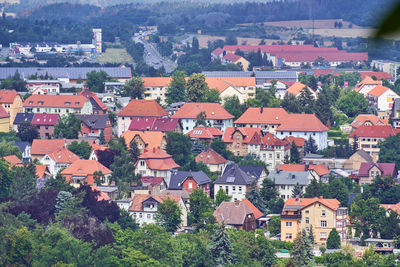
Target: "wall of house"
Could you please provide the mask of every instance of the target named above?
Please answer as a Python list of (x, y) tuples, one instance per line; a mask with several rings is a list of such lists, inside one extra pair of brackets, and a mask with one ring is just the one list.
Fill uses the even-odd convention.
[(55, 126), (46, 126), (40, 125), (42, 126), (38, 126), (39, 134), (41, 139), (50, 139), (51, 137), (54, 133)]
[(6, 117), (4, 118), (0, 118), (0, 132), (9, 132), (10, 130), (10, 117)]
[(224, 103), (224, 99), (229, 98), (227, 97), (237, 96), (240, 102), (241, 103), (243, 104), (246, 100), (247, 99), (247, 95), (240, 91), (236, 89), (231, 86), (227, 87), (221, 94), (220, 92), (220, 97), (223, 101)]
[(392, 109), (392, 107), (394, 100), (395, 99), (399, 98), (399, 96), (391, 90), (388, 90), (380, 96), (377, 100), (377, 106), (378, 110), (383, 111), (387, 111)]
[[(280, 197), (284, 200), (291, 198), (293, 193), (292, 193), (295, 186), (295, 184), (290, 184), (292, 185), (276, 185), (276, 189), (277, 187), (279, 197)], [(307, 187), (303, 185), (303, 193), (305, 193), (305, 187)]]
[(296, 238), (300, 228), (299, 225), (299, 220), (297, 219), (298, 215), (295, 215), (293, 211), (291, 211), (286, 214), (290, 216), (285, 217), (281, 216), (281, 241), (286, 241), (291, 242)]
[(207, 165), (209, 168), (211, 172), (218, 172), (222, 173), (226, 165), (227, 164), (207, 164)]
[[(206, 119), (206, 121), (210, 126), (211, 127), (215, 127), (219, 129), (224, 132), (225, 131), (227, 127), (233, 127), (233, 119), (220, 120), (216, 120)], [(197, 119), (181, 119), (182, 127), (183, 127), (182, 131), (184, 135), (194, 129), (197, 121)]]
[(307, 132), (287, 131), (277, 131), (276, 134), (278, 138), (282, 139), (289, 136), (306, 138), (304, 139), (308, 140), (310, 135), (313, 139), (314, 139), (319, 150), (327, 148), (328, 137), (327, 132), (328, 131), (320, 132)]
[[(318, 202), (317, 202), (303, 209), (302, 210), (302, 216), (300, 226), (300, 230), (306, 229), (306, 231), (310, 229), (308, 228), (312, 225), (315, 241), (316, 243), (321, 245), (325, 244), (331, 230), (336, 227), (336, 211), (332, 210), (329, 208)], [(326, 221), (326, 226), (321, 222)], [(309, 223), (306, 222), (308, 217)]]
[(157, 100), (158, 97), (161, 101), (161, 104), (165, 104), (166, 102), (166, 94), (168, 87), (145, 87), (144, 98), (146, 100)]
[(285, 150), (283, 145), (282, 147), (278, 148), (274, 147), (274, 149), (272, 150), (261, 150), (258, 155), (260, 160), (261, 160), (267, 164), (267, 170), (271, 172), (275, 170), (280, 165), (284, 163), (285, 156), (290, 157), (290, 150), (288, 149)]
[(123, 116), (118, 116), (117, 121), (118, 134), (119, 138), (125, 131), (128, 131), (132, 118), (131, 117)]
[(219, 190), (222, 189), (231, 197), (230, 201), (232, 202), (236, 200), (242, 201), (241, 200), (245, 199), (246, 194), (247, 190), (248, 189), (246, 185), (238, 185), (218, 184), (214, 184), (214, 198)]
[(376, 86), (378, 85), (375, 84), (367, 84), (365, 85), (360, 89), (359, 93), (364, 94), (362, 95), (367, 96), (368, 93)]
[[(377, 162), (379, 158), (379, 154), (380, 148), (379, 150), (378, 142), (386, 140), (384, 138), (370, 137), (357, 137), (358, 147), (359, 150), (363, 149), (365, 151), (370, 154), (373, 159), (374, 162)], [(350, 147), (354, 142), (354, 138), (350, 137), (349, 138)]]

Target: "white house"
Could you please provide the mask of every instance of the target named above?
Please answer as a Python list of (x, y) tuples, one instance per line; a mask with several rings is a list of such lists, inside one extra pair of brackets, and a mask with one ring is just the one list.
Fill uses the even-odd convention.
[(306, 186), (310, 183), (311, 177), (309, 171), (297, 171), (293, 172), (281, 171), (276, 171), (269, 174), (268, 178), (275, 182), (276, 188), (280, 197), (285, 200), (291, 198), (293, 193), (293, 190), (297, 185), (302, 187), (303, 194), (305, 191)]
[(371, 106), (373, 106), (379, 111), (386, 111), (391, 110), (395, 99), (399, 98), (399, 97), (394, 91), (389, 88), (384, 86), (378, 85), (368, 92), (367, 97), (368, 100)]
[(79, 156), (78, 156), (66, 148), (62, 147), (51, 153), (45, 155), (40, 161), (43, 165), (47, 165), (50, 173), (51, 175), (55, 176), (60, 170), (69, 166), (75, 161), (80, 159)]

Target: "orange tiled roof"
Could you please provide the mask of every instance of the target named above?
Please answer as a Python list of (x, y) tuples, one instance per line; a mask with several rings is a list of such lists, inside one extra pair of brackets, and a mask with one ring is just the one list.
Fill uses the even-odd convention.
[(110, 197), (105, 193), (100, 190), (95, 186), (91, 186), (92, 190), (92, 191), (96, 192), (97, 191), (101, 193), (97, 196), (97, 201), (101, 201), (103, 200), (107, 201), (110, 200)]
[(223, 164), (227, 162), (227, 160), (219, 154), (212, 149), (210, 148), (209, 148), (204, 151), (203, 151), (198, 155), (195, 158), (196, 162), (201, 162), (205, 164)]
[(235, 117), (232, 115), (223, 108), (221, 104), (217, 103), (186, 103), (170, 118), (185, 119), (196, 119), (198, 115), (202, 112), (206, 112), (206, 119), (222, 119), (220, 120), (227, 119), (232, 119)]
[(243, 137), (243, 141), (242, 142), (246, 144), (261, 144), (261, 130), (260, 128), (240, 127), (227, 127), (224, 134), (223, 139), (224, 143), (232, 143), (233, 141), (233, 134), (237, 131), (239, 131)]
[(262, 144), (265, 146), (283, 146), (287, 144), (287, 143), (283, 141), (274, 135), (275, 134), (270, 133), (266, 133), (262, 138)]
[(31, 151), (31, 155), (45, 155), (53, 152), (60, 148), (64, 147), (65, 145), (65, 140), (63, 139), (34, 139), (32, 144)]
[(263, 213), (251, 203), (248, 199), (245, 199), (241, 201), (248, 206), (252, 211), (255, 217), (255, 219), (257, 219), (263, 216)]
[(157, 147), (160, 147), (164, 138), (165, 138), (165, 134), (163, 132), (155, 131), (127, 131), (122, 134), (122, 135), (128, 148), (130, 147), (130, 144), (132, 140), (133, 140), (135, 136), (139, 135), (140, 137), (146, 145), (145, 149), (150, 150)]
[(288, 142), (291, 146), (293, 142), (294, 141), (296, 146), (299, 147), (304, 147), (306, 140), (305, 138), (299, 137), (287, 136), (289, 137), (285, 137), (283, 140)]
[(14, 101), (15, 97), (16, 97), (20, 94), (14, 90), (0, 90), (0, 104), (12, 104)]
[(297, 199), (295, 198), (290, 198), (285, 202), (284, 207), (289, 206), (302, 206), (302, 209), (314, 203), (318, 202), (331, 209), (332, 210), (336, 211), (340, 206), (340, 202), (336, 199), (330, 199), (320, 198), (314, 197), (316, 198), (301, 198)]
[(80, 159), (81, 158), (66, 148), (64, 147), (60, 147), (62, 148), (57, 148), (56, 150), (52, 152), (47, 154), (48, 156), (56, 162), (59, 163), (66, 163), (70, 164), (74, 162), (75, 161)]
[[(307, 86), (299, 82), (295, 82), (294, 84), (290, 86), (287, 90), (287, 92), (296, 96), (298, 96), (304, 88), (308, 87)], [(311, 91), (309, 92), (313, 92), (311, 88), (310, 90), (309, 86), (308, 89)]]
[(367, 76), (364, 79), (356, 85), (354, 89), (357, 92), (359, 92), (364, 85), (382, 85), (382, 81), (378, 80), (373, 80), (371, 77)]
[(46, 171), (47, 169), (48, 171), (48, 169), (47, 165), (35, 165), (36, 172), (35, 170), (36, 175), (39, 179), (43, 178)]
[(7, 156), (1, 157), (5, 160), (9, 163), (10, 163), (11, 166), (15, 166), (22, 165), (22, 161), (15, 155), (11, 155)]
[(203, 127), (199, 126), (197, 127), (196, 127), (192, 130), (185, 135), (187, 135), (192, 138), (209, 139), (213, 139), (218, 137), (222, 137), (223, 133), (222, 131), (217, 128), (213, 127)]
[[(62, 171), (61, 174), (65, 175), (84, 176), (93, 175), (93, 173), (97, 171), (101, 171), (104, 175), (110, 174), (113, 172), (100, 163), (94, 160), (93, 160), (80, 159), (75, 161), (69, 166)], [(90, 184), (93, 184), (91, 183), (87, 182)]]
[(318, 175), (323, 176), (321, 175), (326, 175), (330, 174), (330, 172), (328, 168), (323, 164), (313, 165), (312, 163), (309, 167), (309, 170), (314, 170)]
[(375, 86), (372, 90), (368, 92), (368, 96), (369, 95), (377, 97), (381, 96), (382, 94), (389, 90), (391, 90), (390, 88), (380, 85), (376, 85), (378, 86)]
[(142, 77), (143, 82), (143, 86), (146, 88), (147, 87), (168, 87), (172, 80), (172, 78), (170, 77)]
[(369, 122), (373, 125), (388, 125), (388, 121), (386, 120), (381, 119), (377, 116), (372, 114), (361, 114), (357, 116), (351, 124), (352, 127), (357, 128), (363, 125), (367, 122)]
[(255, 77), (206, 77), (205, 81), (210, 89), (216, 89), (221, 93), (226, 89), (231, 86), (235, 88), (240, 87), (256, 87), (256, 82)]
[(330, 130), (314, 115), (316, 114), (289, 114), (282, 122), (282, 123), (279, 127), (278, 125), (277, 131), (297, 131), (304, 132), (302, 131), (313, 132), (317, 132), (326, 131)]
[(157, 147), (145, 152), (139, 156), (139, 159), (141, 159), (145, 160), (147, 165), (149, 169), (156, 170), (169, 170), (174, 169), (180, 167), (178, 164), (176, 164), (171, 155), (170, 155), (159, 148)]
[(384, 209), (388, 211), (390, 210), (394, 212), (399, 215), (400, 215), (400, 202), (396, 204), (380, 204), (380, 206), (384, 208)]
[(87, 98), (81, 95), (32, 95), (25, 100), (23, 106), (26, 107), (52, 107), (73, 108), (82, 108), (86, 102), (90, 102)]
[(150, 100), (134, 99), (129, 102), (129, 103), (123, 110), (118, 113), (118, 116), (139, 117), (147, 116), (148, 117), (159, 117), (168, 116), (168, 113), (154, 100)]
[(253, 123), (260, 124), (266, 123), (264, 124), (281, 124), (282, 121), (286, 119), (286, 118), (289, 114), (282, 108), (268, 108), (250, 107), (233, 123), (238, 124), (249, 124)]
[[(293, 172), (301, 172), (306, 171), (306, 167), (305, 164), (281, 164), (278, 169), (282, 171)], [(314, 170), (319, 176), (330, 174), (330, 172), (328, 168), (325, 165), (321, 164), (316, 165), (312, 164), (310, 164), (308, 168), (310, 170)]]
[(139, 194), (135, 194), (133, 197), (131, 206), (129, 207), (129, 211), (143, 211), (143, 207), (142, 203), (146, 200), (150, 198), (152, 198), (157, 201), (157, 202), (162, 203), (168, 198), (176, 202), (178, 204), (181, 198), (180, 196), (172, 195), (159, 195)]

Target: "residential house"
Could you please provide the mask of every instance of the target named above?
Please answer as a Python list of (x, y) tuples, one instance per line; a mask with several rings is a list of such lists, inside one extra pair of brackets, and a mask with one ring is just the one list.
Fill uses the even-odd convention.
[(150, 151), (154, 148), (160, 148), (161, 150), (165, 150), (166, 148), (167, 143), (165, 134), (163, 132), (153, 131), (127, 131), (122, 134), (122, 136), (125, 141), (127, 147), (130, 148), (130, 143), (134, 140), (141, 154), (142, 153), (146, 150)]
[(300, 186), (304, 194), (306, 186), (310, 183), (312, 177), (308, 171), (282, 171), (278, 170), (270, 173), (268, 178), (274, 181), (279, 195), (283, 200), (291, 198), (293, 194), (293, 191), (296, 186)]
[(95, 115), (106, 115), (107, 113), (107, 108), (103, 103), (97, 96), (96, 93), (90, 91), (89, 89), (85, 88), (80, 92), (79, 91), (78, 95), (81, 95), (87, 98), (90, 102), (92, 106), (93, 112), (92, 114)]
[(15, 142), (14, 145), (18, 147), (22, 154), (22, 161), (25, 162), (30, 162), (31, 156), (31, 146), (29, 142), (26, 142), (23, 141), (19, 142)]
[(54, 132), (55, 126), (58, 122), (60, 118), (61, 117), (57, 114), (51, 114), (41, 113), (43, 114), (36, 113), (33, 118), (32, 120), (32, 124), (35, 125), (38, 129), (40, 138), (43, 139), (49, 139), (53, 136)]
[(160, 147), (155, 148), (155, 147), (151, 150), (145, 150), (143, 154), (140, 155), (136, 163), (136, 167), (135, 172), (144, 176), (148, 176), (163, 177), (167, 184), (169, 184), (171, 175), (173, 171), (180, 167), (178, 164), (176, 164), (171, 155), (168, 154), (159, 148)]
[(316, 92), (309, 87), (299, 82), (296, 82), (293, 84), (286, 90), (287, 94), (291, 94), (295, 96), (295, 97), (299, 97), (300, 96), (302, 91), (303, 91), (307, 88), (315, 100), (317, 97), (317, 96)]
[[(261, 188), (262, 187), (262, 183), (265, 178), (267, 178), (267, 173), (264, 167), (265, 166), (255, 165), (239, 165), (239, 168), (257, 182), (257, 188)], [(234, 164), (230, 164), (226, 166), (223, 173), (227, 172), (230, 169), (234, 166)]]
[(146, 100), (132, 99), (129, 103), (123, 110), (118, 113), (117, 124), (118, 122), (118, 136), (121, 136), (124, 132), (128, 130), (134, 117), (152, 117), (159, 118), (164, 117), (169, 115), (155, 100)]
[(388, 212), (386, 213), (390, 213), (391, 210), (393, 212), (400, 216), (400, 202), (396, 203), (398, 204), (380, 204), (380, 207), (382, 207)]
[(394, 102), (392, 108), (390, 117), (392, 121), (392, 127), (396, 128), (400, 128), (400, 99), (394, 99)]
[(63, 147), (65, 147), (65, 140), (63, 139), (34, 139), (32, 143), (31, 152), (31, 160), (35, 160), (36, 159), (40, 161), (45, 155), (52, 153)]
[(13, 125), (13, 123), (17, 113), (19, 113), (23, 112), (23, 102), (22, 98), (19, 93), (14, 90), (0, 90), (0, 104), (10, 116), (9, 119), (9, 128), (11, 129)]
[(266, 164), (269, 171), (272, 171), (276, 169), (276, 167), (284, 163), (285, 158), (290, 158), (290, 144), (278, 138), (274, 135), (270, 133), (268, 133), (262, 137), (261, 141), (261, 145), (259, 153), (257, 155), (261, 161), (262, 161)]
[(217, 139), (221, 139), (223, 135), (223, 133), (220, 129), (213, 127), (205, 127), (200, 125), (196, 127), (185, 135), (189, 136), (191, 140), (196, 141), (194, 140), (205, 141), (211, 143), (213, 140)]
[(378, 80), (373, 80), (371, 77), (367, 76), (362, 81), (357, 84), (356, 85), (354, 89), (355, 91), (364, 95), (364, 96), (368, 96), (367, 95), (375, 86), (382, 85), (382, 81)]
[(167, 117), (155, 118), (157, 117), (133, 117), (130, 125), (128, 130), (133, 131), (149, 131), (172, 132), (176, 132), (181, 133), (182, 131), (182, 126), (179, 120), (180, 119), (174, 119)]
[(294, 82), (288, 82), (280, 80), (273, 79), (268, 81), (267, 81), (261, 85), (259, 84), (258, 83), (257, 87), (260, 87), (266, 90), (270, 90), (273, 86), (276, 91), (275, 96), (275, 97), (282, 100), (287, 93), (287, 88), (294, 84)]
[(40, 160), (41, 164), (48, 166), (51, 175), (55, 176), (60, 170), (69, 166), (75, 161), (80, 159), (81, 158), (69, 150), (65, 147), (61, 147), (59, 148), (58, 148), (54, 151), (47, 154)]
[(395, 163), (372, 163), (364, 162), (366, 163), (361, 163), (360, 168), (358, 174), (359, 180), (359, 184), (361, 185), (368, 184), (372, 183), (373, 180), (376, 176), (387, 177), (397, 178), (398, 172)]
[(244, 72), (248, 71), (248, 70), (250, 63), (244, 58), (235, 54), (230, 53), (225, 55), (224, 55), (221, 60), (222, 65), (230, 64), (234, 64), (239, 66)]
[(217, 222), (221, 224), (225, 224), (228, 228), (232, 228), (241, 229), (247, 231), (255, 231), (257, 227), (257, 220), (263, 216), (263, 213), (256, 208), (249, 200), (245, 199), (241, 201), (229, 202), (223, 202), (218, 206), (214, 212), (214, 216)]
[(216, 60), (221, 61), (221, 60), (225, 54), (223, 49), (219, 47), (215, 49), (215, 50), (211, 52), (211, 56), (212, 60)]
[(60, 93), (61, 83), (59, 80), (27, 80), (26, 83), (26, 88), (32, 95), (36, 90), (44, 91), (48, 94), (55, 94)]
[(348, 213), (347, 208), (341, 208), (339, 200), (333, 199), (326, 199), (321, 197), (319, 198), (290, 198), (286, 200), (281, 214), (281, 241), (287, 241), (292, 242), (302, 230), (309, 231), (312, 226), (316, 244), (325, 245), (330, 232), (334, 227), (339, 232), (342, 240), (346, 238), (347, 218), (346, 219)]
[(7, 163), (8, 161), (9, 166), (12, 167), (19, 167), (23, 166), (23, 164), (21, 160), (15, 155), (8, 155), (10, 156), (5, 156), (1, 158), (6, 161)]
[(93, 114), (93, 107), (89, 100), (85, 97), (81, 95), (32, 95), (26, 99), (23, 105), (24, 109), (24, 112), (40, 113), (59, 114), (60, 116), (67, 115), (71, 113), (76, 114)]
[(168, 187), (169, 190), (185, 190), (191, 193), (197, 188), (201, 189), (205, 193), (210, 197), (210, 193), (211, 179), (202, 171), (178, 171), (172, 173)]
[(34, 114), (35, 113), (17, 113), (14, 120), (13, 125), (13, 130), (17, 132), (18, 132), (18, 126), (23, 122), (27, 121), (32, 122)]
[(183, 127), (183, 133), (185, 134), (189, 132), (194, 129), (198, 120), (198, 116), (202, 113), (206, 114), (205, 115), (205, 122), (211, 127), (215, 127), (223, 131), (225, 131), (227, 127), (233, 127), (233, 120), (234, 116), (229, 113), (225, 110), (221, 104), (217, 103), (186, 103), (170, 118), (175, 118), (180, 119)]
[[(86, 184), (91, 185), (97, 184), (96, 178), (96, 174), (102, 173), (104, 180), (98, 182), (103, 185), (108, 184), (112, 171), (107, 168), (98, 162), (93, 160), (80, 159), (75, 161), (60, 173), (66, 178), (66, 181), (70, 182), (73, 186), (78, 187), (82, 184)], [(102, 177), (97, 177), (100, 178)]]
[(42, 180), (46, 181), (47, 179), (51, 178), (51, 175), (48, 169), (48, 166), (46, 165), (35, 165), (35, 173), (38, 180)]
[(89, 158), (90, 160), (94, 160), (98, 161), (99, 159), (98, 152), (101, 151), (105, 151), (109, 149), (111, 149), (106, 145), (101, 145), (97, 144), (93, 143), (95, 144), (91, 144), (92, 149)]
[(373, 126), (377, 125), (379, 126), (388, 125), (388, 121), (383, 119), (381, 119), (377, 116), (372, 114), (360, 114), (355, 118), (351, 124), (352, 129), (353, 131), (359, 127), (363, 125)]
[(112, 135), (112, 125), (110, 120), (107, 114), (103, 115), (79, 115), (75, 116), (80, 120), (81, 120), (81, 125), (80, 136), (83, 137), (87, 137), (91, 138), (100, 139), (101, 133), (103, 133), (106, 142), (107, 142), (111, 139)]
[(250, 107), (234, 122), (236, 127), (242, 127), (261, 128), (261, 129), (275, 134), (276, 129), (289, 114), (282, 108), (274, 108), (254, 107)]
[(241, 200), (245, 199), (246, 194), (250, 189), (253, 182), (258, 182), (254, 178), (246, 173), (235, 164), (222, 174), (214, 183), (214, 194), (215, 196), (220, 189), (224, 190), (227, 195), (231, 198), (231, 201)]
[(307, 164), (283, 164), (279, 166), (278, 170), (288, 172), (302, 172), (307, 171), (310, 173), (311, 177), (312, 178), (316, 179), (318, 181), (322, 181), (328, 184), (330, 175), (330, 170), (323, 164), (317, 164), (319, 165), (305, 163)]
[(223, 102), (227, 97), (237, 96), (240, 102), (243, 103), (247, 101), (248, 99), (255, 98), (256, 92), (256, 81), (255, 77), (206, 77), (205, 81), (210, 89), (214, 89), (218, 91)]
[(132, 199), (132, 203), (128, 210), (131, 215), (139, 225), (156, 223), (154, 216), (158, 209), (158, 206), (166, 200), (171, 199), (177, 203), (181, 211), (181, 218), (182, 222), (180, 226), (187, 226), (187, 210), (183, 200), (180, 196), (172, 195), (164, 195), (142, 194), (135, 194)]
[(287, 136), (282, 139), (282, 141), (286, 142), (290, 145), (294, 144), (292, 143), (294, 142), (298, 150), (301, 157), (304, 155), (304, 150), (305, 142), (308, 140), (304, 139), (306, 138), (300, 137)]
[(214, 150), (210, 148), (206, 148), (206, 149), (196, 156), (195, 159), (196, 162), (201, 162), (207, 166), (210, 170), (212, 172), (218, 172), (222, 173), (225, 168), (228, 161)]
[(360, 149), (362, 150), (359, 150), (354, 153), (348, 159), (344, 164), (344, 169), (349, 170), (359, 170), (362, 163), (368, 163), (373, 164), (373, 159), (370, 154), (365, 151), (366, 150)]
[(358, 150), (362, 149), (371, 155), (375, 163), (378, 159), (380, 150), (378, 143), (385, 140), (388, 136), (395, 135), (400, 131), (387, 125), (385, 126), (376, 126), (378, 125), (372, 126), (364, 125), (359, 127), (348, 136), (350, 145), (353, 146), (353, 142), (357, 142), (357, 146)]
[(143, 85), (145, 89), (144, 95), (144, 99), (149, 100), (155, 100), (160, 99), (161, 103), (164, 104), (166, 103), (166, 96), (167, 90), (173, 78), (169, 77), (142, 77), (143, 83)]
[(367, 97), (368, 102), (369, 100), (369, 105), (376, 108), (380, 117), (387, 120), (391, 112), (394, 100), (395, 99), (400, 98), (397, 93), (396, 93), (392, 90), (389, 88), (384, 86), (378, 85), (368, 92)]
[(0, 132), (9, 132), (12, 127), (10, 127), (10, 116), (5, 109), (1, 106), (0, 107)]
[(151, 189), (152, 194), (159, 194), (161, 191), (169, 189), (168, 188), (168, 186), (162, 177), (146, 176), (142, 177), (141, 178), (142, 186), (147, 187), (150, 191)]
[(237, 127), (227, 127), (224, 133), (223, 140), (226, 145), (226, 149), (232, 152), (236, 156), (244, 156), (250, 154), (258, 155), (260, 150), (261, 142), (261, 128)]

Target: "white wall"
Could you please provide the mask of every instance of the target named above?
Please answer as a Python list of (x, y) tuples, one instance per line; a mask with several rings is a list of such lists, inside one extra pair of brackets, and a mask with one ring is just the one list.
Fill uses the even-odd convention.
[(230, 201), (232, 202), (236, 200), (241, 200), (245, 199), (246, 193), (246, 186), (244, 185), (237, 185), (219, 184), (215, 184), (214, 187), (214, 198), (220, 189), (221, 188), (226, 192), (226, 190), (228, 190), (227, 194), (231, 197)]
[(285, 131), (276, 131), (276, 134), (278, 138), (282, 139), (289, 136), (300, 137), (304, 138), (308, 140), (310, 135), (313, 139), (314, 139), (317, 145), (319, 150), (327, 148), (328, 137), (327, 132), (328, 131), (320, 132), (299, 132), (291, 131), (293, 132)]

